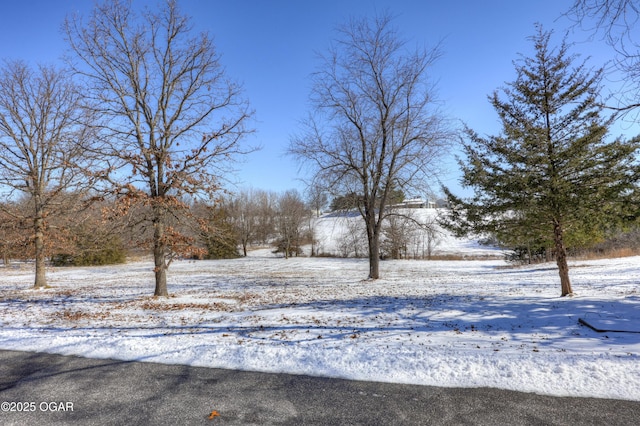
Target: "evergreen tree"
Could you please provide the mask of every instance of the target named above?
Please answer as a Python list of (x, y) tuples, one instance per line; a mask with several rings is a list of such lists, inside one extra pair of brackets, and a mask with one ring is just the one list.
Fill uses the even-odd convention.
[(588, 69), (583, 62), (575, 66), (576, 56), (569, 55), (566, 40), (556, 50), (550, 47), (551, 33), (537, 26), (537, 33), (532, 38), (536, 55), (515, 62), (517, 78), (500, 91), (495, 91), (489, 99), (499, 116), (502, 126), (501, 135), (483, 137), (467, 127), (464, 145), (465, 159), (460, 161), (463, 173), (462, 184), (474, 189), (474, 197), (462, 200), (445, 188), (452, 209), (447, 222), (460, 233), (494, 232), (499, 239), (513, 243), (551, 245), (559, 270), (562, 297), (572, 293), (566, 247), (568, 243), (586, 244), (595, 240), (606, 224), (625, 216), (625, 211), (638, 188), (639, 170), (634, 156), (640, 147), (637, 139), (608, 141), (607, 134), (614, 118), (606, 116), (598, 98), (603, 69)]
[(238, 250), (238, 241), (239, 237), (233, 225), (228, 209), (224, 206), (215, 206), (208, 210), (209, 216), (207, 220), (207, 225), (204, 229), (202, 236), (205, 242), (207, 250), (206, 259), (230, 259), (240, 257)]

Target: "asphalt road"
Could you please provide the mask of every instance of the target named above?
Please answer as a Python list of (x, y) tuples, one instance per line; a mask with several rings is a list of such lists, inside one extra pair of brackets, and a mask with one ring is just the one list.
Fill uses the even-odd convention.
[(27, 352), (0, 351), (0, 425), (234, 425), (563, 425), (640, 425), (640, 402), (584, 398), (559, 398), (487, 388), (464, 389), (362, 382), (281, 374), (271, 374), (148, 363), (101, 360)]

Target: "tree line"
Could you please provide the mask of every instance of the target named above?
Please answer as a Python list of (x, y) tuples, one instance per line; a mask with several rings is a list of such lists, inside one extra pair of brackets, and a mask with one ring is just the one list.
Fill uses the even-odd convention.
[[(287, 257), (301, 254), (302, 246), (311, 240), (310, 232), (311, 204), (296, 189), (279, 193), (265, 190), (247, 189), (236, 194), (222, 197), (211, 203), (200, 200), (181, 200), (181, 208), (174, 211), (164, 226), (172, 234), (171, 249), (175, 257), (194, 259), (216, 259), (246, 256), (249, 246), (271, 247)], [(121, 207), (121, 202), (114, 197), (97, 201), (88, 194), (83, 198), (78, 194), (64, 193), (57, 197), (65, 214), (48, 215), (43, 233), (44, 249), (53, 265), (96, 265), (123, 262), (128, 253), (147, 253), (154, 237), (154, 229), (149, 224), (149, 217), (153, 217), (153, 206), (143, 204)], [(4, 235), (0, 248), (3, 263), (7, 265), (14, 259), (34, 259), (36, 254), (30, 231), (33, 231), (33, 201), (25, 196), (15, 201), (2, 203), (0, 207), (0, 229)]]
[[(173, 240), (172, 250), (182, 259), (220, 259), (247, 256), (249, 251), (258, 247), (267, 249), (286, 258), (301, 256), (323, 256), (362, 257), (365, 251), (358, 248), (364, 244), (363, 227), (348, 222), (349, 212), (356, 207), (343, 205), (343, 197), (334, 198), (329, 204), (327, 194), (309, 191), (305, 195), (294, 189), (280, 192), (250, 188), (220, 197), (213, 204), (198, 200), (184, 201), (188, 211), (168, 222), (168, 227), (183, 238)], [(116, 199), (98, 201), (80, 198), (78, 194), (67, 193), (57, 198), (62, 204), (64, 213), (51, 216), (44, 231), (45, 250), (52, 266), (80, 266), (110, 264), (124, 262), (128, 254), (146, 253), (153, 236), (145, 217), (153, 213), (148, 206), (136, 206), (121, 212)], [(395, 214), (387, 217), (383, 229), (382, 258), (430, 258), (439, 236), (434, 220), (425, 221), (403, 208), (394, 208)], [(4, 202), (0, 207), (0, 229), (5, 237), (0, 243), (0, 255), (5, 266), (13, 260), (26, 260), (35, 258), (35, 248), (29, 236), (32, 225), (32, 202), (25, 197), (13, 202)], [(338, 236), (339, 251), (325, 252), (316, 232), (316, 220), (328, 209), (329, 213), (343, 219), (349, 230), (348, 235)], [(428, 233), (428, 241), (419, 241), (425, 250), (410, 246), (418, 233)], [(404, 195), (399, 193), (396, 198), (399, 203), (403, 202)]]

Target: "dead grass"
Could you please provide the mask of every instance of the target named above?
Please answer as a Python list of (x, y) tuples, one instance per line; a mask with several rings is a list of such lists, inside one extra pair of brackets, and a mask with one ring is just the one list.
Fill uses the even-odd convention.
[(162, 302), (144, 301), (139, 307), (146, 310), (161, 311), (173, 311), (194, 310), (209, 311), (207, 310), (224, 311), (231, 311), (230, 307), (226, 304), (214, 302), (212, 303), (166, 303)]
[(101, 320), (105, 319), (110, 316), (110, 311), (92, 312), (94, 313), (76, 310), (65, 310), (63, 311), (54, 313), (53, 316), (57, 318), (70, 321), (91, 320)]
[(628, 248), (621, 248), (617, 249), (612, 249), (604, 251), (591, 251), (579, 254), (571, 258), (582, 260), (592, 260), (607, 259), (618, 258), (631, 257), (640, 255), (640, 249)]
[[(617, 249), (612, 249), (604, 251), (587, 251), (577, 254), (573, 254), (569, 256), (569, 259), (574, 260), (581, 260), (585, 261), (592, 260), (597, 260), (621, 258), (639, 256), (640, 254), (640, 249), (628, 248), (621, 248)], [(522, 263), (514, 262), (507, 265), (497, 267), (497, 269), (510, 269), (525, 266), (549, 264), (555, 265), (555, 259), (543, 262), (534, 262), (530, 264), (523, 262)], [(587, 266), (585, 265), (574, 265), (573, 268)]]

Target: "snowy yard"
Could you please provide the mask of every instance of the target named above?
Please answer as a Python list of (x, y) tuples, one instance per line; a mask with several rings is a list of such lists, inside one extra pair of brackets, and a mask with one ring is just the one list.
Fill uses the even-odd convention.
[(640, 333), (599, 333), (577, 323), (580, 317), (619, 317), (640, 319), (640, 257), (573, 262), (571, 273), (576, 297), (561, 299), (557, 272), (553, 264), (511, 267), (499, 260), (467, 261), (386, 261), (381, 264), (382, 280), (366, 281), (367, 260), (311, 258), (279, 259), (261, 251), (245, 259), (174, 263), (169, 271), (169, 290), (173, 298), (153, 299), (153, 274), (150, 260), (109, 267), (49, 269), (50, 290), (32, 290), (32, 268), (0, 268), (0, 349), (39, 351), (63, 354), (271, 372), (283, 372), (366, 380), (441, 386), (473, 387), (486, 386), (563, 396), (590, 396), (640, 401)]

